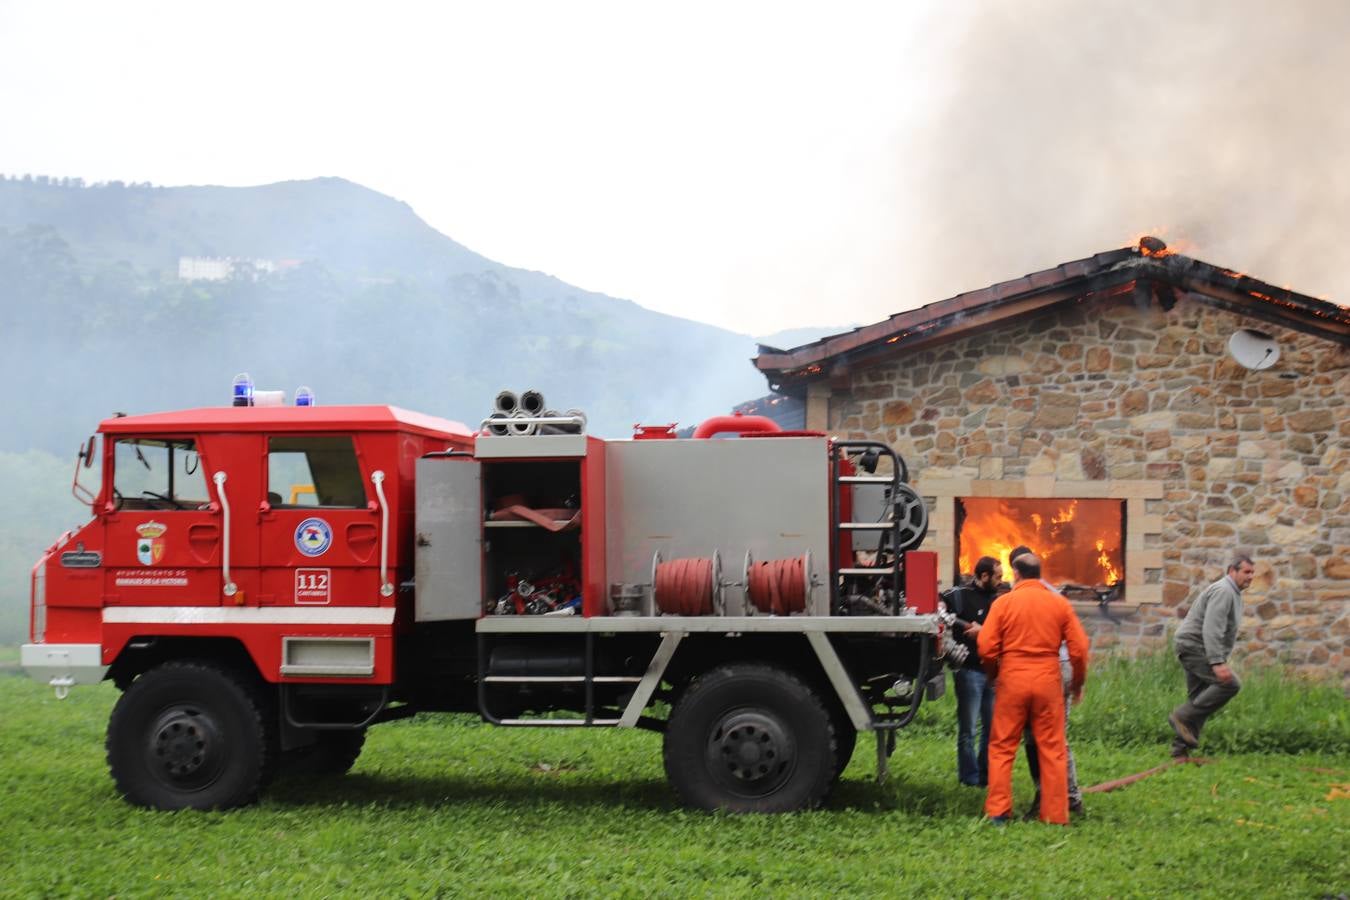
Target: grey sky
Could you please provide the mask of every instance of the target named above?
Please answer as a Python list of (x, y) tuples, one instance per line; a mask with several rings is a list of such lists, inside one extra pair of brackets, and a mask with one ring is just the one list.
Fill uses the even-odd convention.
[(1161, 19), (1136, 4), (1015, 3), (789, 4), (482, 3), (452, 4), (0, 2), (0, 171), (161, 183), (243, 185), (336, 174), (405, 200), (434, 227), (487, 256), (664, 311), (754, 334), (801, 325), (861, 322), (1127, 242), (1146, 229), (1191, 240), (1194, 254), (1308, 291), (1346, 300), (1347, 142), (1346, 4), (1173, 4)]

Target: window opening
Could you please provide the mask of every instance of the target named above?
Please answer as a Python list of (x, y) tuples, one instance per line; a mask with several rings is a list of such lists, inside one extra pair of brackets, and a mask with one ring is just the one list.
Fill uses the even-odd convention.
[(268, 460), (268, 500), (273, 507), (292, 508), (324, 507), (333, 508), (365, 508), (367, 500), (353, 441), (350, 436), (269, 437)]
[(958, 578), (968, 578), (979, 556), (991, 556), (1003, 563), (1005, 576), (1010, 579), (1007, 555), (1015, 546), (1026, 545), (1041, 557), (1045, 579), (1058, 586), (1112, 587), (1123, 581), (1124, 563), (1125, 503), (1120, 499), (980, 498), (958, 498), (957, 511)]
[(200, 458), (193, 439), (130, 438), (117, 440), (114, 446), (114, 498), (118, 509), (193, 510), (209, 506), (209, 494), (200, 466)]

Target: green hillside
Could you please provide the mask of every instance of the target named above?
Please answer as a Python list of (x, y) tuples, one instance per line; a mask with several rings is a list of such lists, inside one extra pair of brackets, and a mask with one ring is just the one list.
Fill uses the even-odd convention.
[[(0, 490), (15, 498), (22, 478), (30, 506), (0, 524), (0, 642), (11, 639), (27, 595), (26, 568), (67, 519), (77, 519), (65, 466), (78, 442), (114, 411), (133, 413), (226, 403), (233, 375), (247, 371), (262, 390), (312, 386), (321, 403), (391, 403), (476, 425), (490, 410), (491, 399), (502, 389), (540, 389), (551, 407), (584, 409), (594, 434), (624, 436), (636, 421), (690, 424), (766, 392), (765, 383), (749, 362), (756, 346), (750, 337), (644, 309), (634, 303), (582, 290), (540, 273), (511, 268), (481, 257), (426, 225), (404, 203), (333, 177), (250, 188), (130, 186), (9, 178), (0, 181), (0, 371), (6, 427), (0, 431)], [(274, 272), (239, 272), (225, 281), (180, 281), (177, 260), (185, 255), (282, 261)]]
[[(337, 178), (251, 188), (78, 186), (8, 179), (0, 182), (0, 362), (20, 427), (3, 432), (0, 449), (18, 451), (34, 447), (61, 450), (102, 415), (219, 402), (234, 373), (248, 370), (262, 387), (290, 390), (306, 382), (327, 402), (391, 402), (467, 421), (480, 419), (501, 387), (542, 389), (552, 406), (585, 408), (596, 432), (622, 435), (636, 420), (694, 421), (764, 392), (764, 381), (749, 364), (755, 342), (746, 336), (643, 309), (633, 303), (578, 289), (543, 274), (503, 266), (479, 256), (424, 224), (407, 205)], [(180, 256), (232, 257), (286, 262), (280, 271), (216, 282), (178, 280)], [(51, 416), (52, 401), (59, 402), (63, 416)]]

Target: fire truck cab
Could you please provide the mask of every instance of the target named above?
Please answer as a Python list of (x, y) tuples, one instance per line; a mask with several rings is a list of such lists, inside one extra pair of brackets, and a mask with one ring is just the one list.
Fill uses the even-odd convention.
[[(672, 430), (647, 429), (630, 441), (607, 441), (583, 433), (580, 419), (524, 418), (520, 433), (502, 434), (388, 406), (302, 407), (246, 406), (111, 418), (101, 423), (101, 487), (82, 491), (94, 518), (50, 547), (33, 568), (31, 642), (22, 648), (23, 666), (59, 691), (109, 678), (123, 691), (110, 719), (107, 743), (112, 778), (129, 801), (156, 808), (224, 808), (249, 802), (278, 774), (343, 774), (355, 763), (370, 726), (423, 712), (474, 711), (499, 726), (641, 727), (664, 733), (667, 772), (681, 799), (697, 807), (778, 812), (818, 804), (847, 762), (859, 731), (876, 731), (880, 768), (950, 648), (937, 607), (933, 554), (907, 552), (922, 539), (927, 515), (890, 448), (735, 423), (706, 430), (763, 431), (734, 440), (676, 439)], [(850, 521), (869, 490), (883, 497), (879, 520)], [(80, 455), (86, 467), (96, 463), (93, 439)], [(891, 460), (891, 472), (871, 475), (879, 457)]]

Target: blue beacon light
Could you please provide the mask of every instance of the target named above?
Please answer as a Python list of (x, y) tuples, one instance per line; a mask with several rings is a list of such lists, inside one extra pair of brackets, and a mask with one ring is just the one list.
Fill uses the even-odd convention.
[(311, 407), (316, 405), (313, 391), (307, 386), (302, 385), (296, 389), (294, 397), (294, 405), (297, 407)]
[(235, 376), (233, 381), (232, 398), (232, 406), (237, 407), (247, 407), (253, 405), (254, 395), (254, 387), (251, 377), (246, 373), (242, 373)]

